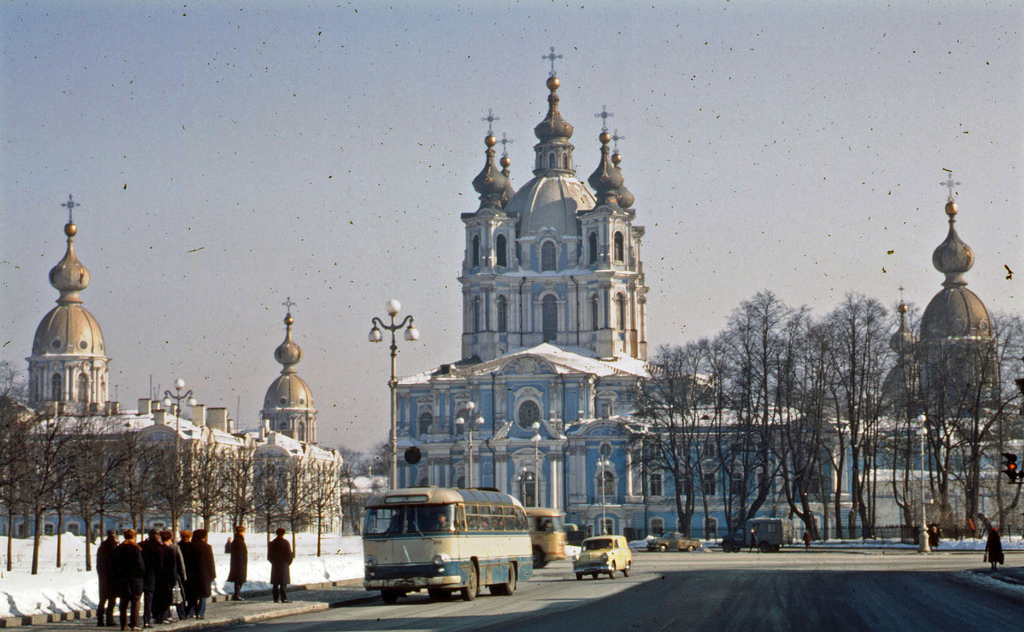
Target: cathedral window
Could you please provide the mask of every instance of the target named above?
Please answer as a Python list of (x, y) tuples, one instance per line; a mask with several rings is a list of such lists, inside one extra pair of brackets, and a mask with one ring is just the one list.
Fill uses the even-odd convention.
[(479, 236), (474, 236), (472, 242), (472, 256), (471, 263), (472, 267), (478, 267), (480, 264), (480, 240)]
[(503, 296), (498, 296), (496, 301), (497, 321), (497, 331), (500, 333), (507, 333), (508, 317), (508, 312), (507, 299)]
[(562, 155), (562, 167), (567, 170), (570, 168), (569, 163), (569, 157), (568, 153)]
[(306, 441), (305, 423), (299, 422), (297, 425), (296, 437), (295, 438), (300, 441)]
[(429, 412), (424, 412), (419, 416), (418, 423), (418, 434), (421, 438), (428, 434), (430, 427), (433, 422), (433, 415)]
[(556, 169), (558, 165), (557, 162), (557, 158), (555, 152), (551, 152), (549, 155), (549, 160), (548, 162), (549, 168)]
[(481, 303), (479, 297), (473, 299), (472, 316), (473, 321), (472, 326), (472, 331), (475, 333), (482, 331), (481, 326)]
[(51, 379), (51, 399), (55, 401), (62, 401), (62, 381), (60, 373), (55, 373)]
[(78, 375), (77, 386), (77, 401), (83, 403), (89, 403), (89, 381), (87, 376), (83, 373)]
[(624, 261), (624, 237), (622, 232), (617, 231), (614, 235), (614, 260), (620, 263)]
[(556, 271), (556, 248), (554, 242), (550, 241), (543, 242), (541, 249), (541, 271)]
[(616, 485), (615, 476), (611, 471), (604, 470), (598, 475), (597, 488), (598, 486), (597, 493), (601, 495), (606, 499), (616, 497)]
[(507, 267), (507, 238), (503, 235), (498, 235), (495, 242), (496, 254), (496, 265), (500, 267)]
[(619, 330), (626, 330), (626, 300), (624, 295), (620, 294), (616, 296), (616, 325)]
[(598, 259), (598, 241), (596, 232), (590, 232), (588, 236), (588, 261), (590, 265), (596, 264)]
[(598, 295), (593, 295), (590, 301), (590, 308), (592, 329), (596, 331), (600, 328), (600, 307)]
[(532, 424), (540, 421), (540, 407), (534, 400), (526, 400), (519, 406), (518, 415), (518, 423), (520, 427), (532, 430)]
[(542, 304), (542, 330), (544, 342), (556, 342), (558, 330), (558, 311), (557, 300), (554, 296), (550, 294), (544, 297)]
[(653, 472), (651, 475), (649, 484), (650, 496), (657, 497), (663, 496), (663, 477), (661, 472)]

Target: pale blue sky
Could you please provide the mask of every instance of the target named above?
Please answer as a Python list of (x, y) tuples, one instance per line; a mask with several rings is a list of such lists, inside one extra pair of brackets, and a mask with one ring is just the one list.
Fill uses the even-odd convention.
[(598, 163), (601, 106), (615, 113), (608, 126), (620, 132), (625, 182), (636, 197), (637, 224), (644, 225), (651, 347), (715, 334), (739, 302), (768, 287), (790, 304), (825, 313), (847, 292), (862, 292), (894, 305), (904, 284), (906, 299), (922, 308), (941, 285), (930, 254), (946, 235), (942, 168), (954, 169), (960, 206), (958, 231), (978, 257), (966, 280), (991, 311), (1020, 311), (1024, 262), (1021, 163), (1024, 101), (1022, 8), (1014, 3), (751, 3), (717, 2), (661, 3), (642, 9), (623, 2), (517, 3), (508, 8), (482, 3), (237, 3), (22, 2), (0, 6), (0, 309), (0, 357), (24, 368), (35, 327), (58, 296), (45, 277), (62, 256), (66, 195), (79, 200), (77, 252), (94, 277), (82, 298), (103, 328), (118, 396), (131, 409), (153, 383), (165, 389), (180, 375), (208, 405), (241, 406), (240, 425), (255, 426), (265, 389), (281, 369), (271, 354), (283, 337), (284, 298), (296, 301), (294, 335), (306, 354), (298, 369), (314, 390), (323, 442), (363, 448), (387, 435), (387, 348), (365, 342), (370, 320), (394, 296), (415, 316), (422, 342), (401, 345), (399, 372), (406, 375), (459, 359), (463, 226), (458, 215), (478, 208), (471, 181), (482, 165), (488, 107), (500, 118), (494, 131), (508, 134), (514, 186), (531, 178), (533, 127), (544, 117), (549, 46), (557, 48), (562, 113), (574, 127), (578, 175), (585, 179)]

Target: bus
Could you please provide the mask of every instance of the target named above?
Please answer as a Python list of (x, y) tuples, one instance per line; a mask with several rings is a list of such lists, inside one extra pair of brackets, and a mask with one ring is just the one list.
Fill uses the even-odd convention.
[(527, 518), (521, 503), (510, 495), (495, 491), (423, 487), (393, 490), (374, 497), (367, 503), (363, 539), (366, 590), (380, 590), (384, 603), (391, 604), (407, 594), (425, 589), (432, 599), (445, 599), (457, 591), (465, 601), (474, 600), (482, 586), (487, 586), (492, 594), (511, 596), (519, 581), (530, 579), (533, 571), (532, 550)]
[(549, 562), (566, 558), (566, 534), (564, 528), (564, 513), (556, 509), (543, 507), (526, 507), (525, 512), (529, 522), (529, 527), (533, 552), (533, 569), (543, 568)]

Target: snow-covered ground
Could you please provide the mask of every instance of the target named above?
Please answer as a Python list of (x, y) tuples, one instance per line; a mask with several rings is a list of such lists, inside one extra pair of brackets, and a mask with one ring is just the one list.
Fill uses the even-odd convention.
[[(14, 616), (95, 608), (98, 600), (97, 573), (85, 571), (84, 538), (65, 533), (62, 544), (63, 567), (55, 568), (57, 538), (53, 536), (42, 538), (39, 574), (31, 575), (32, 539), (15, 539), (13, 546), (13, 572), (6, 572), (6, 541), (0, 559), (0, 618)], [(297, 556), (291, 567), (291, 584), (308, 584), (357, 578), (363, 575), (362, 545), (360, 537), (329, 535), (323, 536), (321, 557), (316, 557), (316, 534), (297, 534)], [(266, 560), (265, 534), (251, 533), (246, 538), (249, 554), (247, 590), (269, 589), (270, 564)], [(223, 552), (228, 533), (210, 533), (210, 539), (217, 565), (217, 580), (214, 586), (214, 594), (229, 593), (234, 586), (225, 582), (229, 568), (229, 556)], [(96, 547), (90, 548), (94, 559)]]

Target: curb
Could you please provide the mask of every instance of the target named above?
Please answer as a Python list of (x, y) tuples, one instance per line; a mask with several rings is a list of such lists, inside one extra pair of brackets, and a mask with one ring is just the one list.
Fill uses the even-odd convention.
[[(296, 602), (290, 607), (239, 616), (223, 616), (200, 620), (192, 619), (169, 626), (166, 630), (185, 630), (202, 629), (255, 622), (336, 608), (349, 604), (369, 601), (377, 597), (376, 593), (370, 595), (361, 591), (353, 591), (351, 597), (327, 601)], [(97, 612), (95, 608), (65, 612), (37, 614), (0, 618), (0, 628), (14, 628), (95, 619)], [(351, 585), (361, 585), (362, 579), (353, 579), (302, 585), (289, 586), (288, 591), (309, 591), (324, 590)], [(257, 590), (244, 593), (246, 599), (272, 595), (272, 590)], [(212, 595), (207, 601), (211, 604), (231, 601), (231, 595)]]

